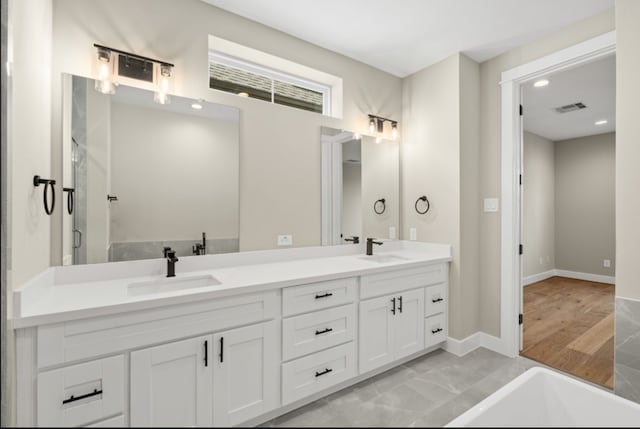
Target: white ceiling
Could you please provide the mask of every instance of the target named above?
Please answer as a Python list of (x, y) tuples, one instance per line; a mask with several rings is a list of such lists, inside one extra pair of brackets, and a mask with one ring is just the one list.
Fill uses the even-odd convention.
[(568, 25), (599, 13), (614, 6), (614, 0), (315, 0), (202, 0), (208, 3), (274, 28), (320, 46), (363, 62), (402, 78), (461, 51), (476, 61), (481, 62)]
[[(615, 131), (615, 56), (612, 55), (604, 59), (545, 77), (549, 81), (549, 85), (539, 88), (535, 88), (532, 81), (523, 85), (524, 129), (553, 141), (563, 140)], [(560, 114), (554, 108), (577, 102), (583, 102), (587, 107), (583, 109)], [(607, 124), (598, 126), (593, 123), (603, 119), (608, 120)]]

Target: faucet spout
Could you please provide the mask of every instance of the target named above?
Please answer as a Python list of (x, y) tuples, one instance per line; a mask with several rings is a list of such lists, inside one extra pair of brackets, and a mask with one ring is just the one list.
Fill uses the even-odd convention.
[(167, 273), (166, 277), (175, 277), (175, 263), (179, 261), (179, 260), (176, 256), (176, 251), (171, 249), (172, 248), (165, 248), (164, 251), (165, 257), (167, 261)]
[(366, 255), (373, 255), (373, 244), (380, 245), (381, 245), (384, 243), (380, 241), (375, 241), (375, 239), (373, 238), (367, 238), (366, 245)]

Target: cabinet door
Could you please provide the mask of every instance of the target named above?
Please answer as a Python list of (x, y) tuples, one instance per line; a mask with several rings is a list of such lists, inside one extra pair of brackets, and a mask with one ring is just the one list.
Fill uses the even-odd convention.
[(137, 351), (131, 353), (131, 426), (212, 426), (212, 336), (204, 336)]
[(232, 426), (274, 409), (279, 404), (279, 365), (277, 359), (278, 342), (275, 320), (219, 333), (214, 335), (214, 399), (213, 403), (214, 413), (214, 426)]
[(383, 297), (366, 300), (360, 302), (359, 355), (359, 370), (361, 374), (393, 361), (394, 359), (393, 320), (395, 317), (392, 312), (393, 309), (392, 296), (385, 296)]
[(397, 300), (397, 307), (396, 314), (394, 318), (394, 342), (395, 358), (396, 360), (422, 350), (424, 346), (424, 288), (403, 292), (396, 296)]

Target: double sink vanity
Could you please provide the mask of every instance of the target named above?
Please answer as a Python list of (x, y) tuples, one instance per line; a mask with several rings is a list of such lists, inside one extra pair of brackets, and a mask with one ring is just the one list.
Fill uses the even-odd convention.
[(447, 337), (447, 285), (451, 247), (447, 245), (387, 240), (374, 255), (365, 255), (365, 244), (261, 251), (179, 258), (175, 277), (166, 278), (166, 260), (158, 259), (60, 267), (52, 267), (14, 293), (15, 326), (17, 337), (19, 426), (225, 426), (263, 422), (441, 346)]

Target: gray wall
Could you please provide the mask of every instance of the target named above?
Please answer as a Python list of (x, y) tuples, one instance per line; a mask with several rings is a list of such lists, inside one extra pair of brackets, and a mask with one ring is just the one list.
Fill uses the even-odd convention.
[(524, 152), (523, 157), (524, 163), (523, 200), (523, 243), (525, 248), (524, 257), (524, 277), (530, 276), (548, 271), (556, 268), (555, 263), (555, 181), (554, 142), (529, 132), (524, 132)]
[[(615, 132), (598, 135), (555, 142), (555, 256), (557, 269), (610, 276), (615, 276)], [(603, 259), (611, 260), (611, 268), (603, 267)]]

